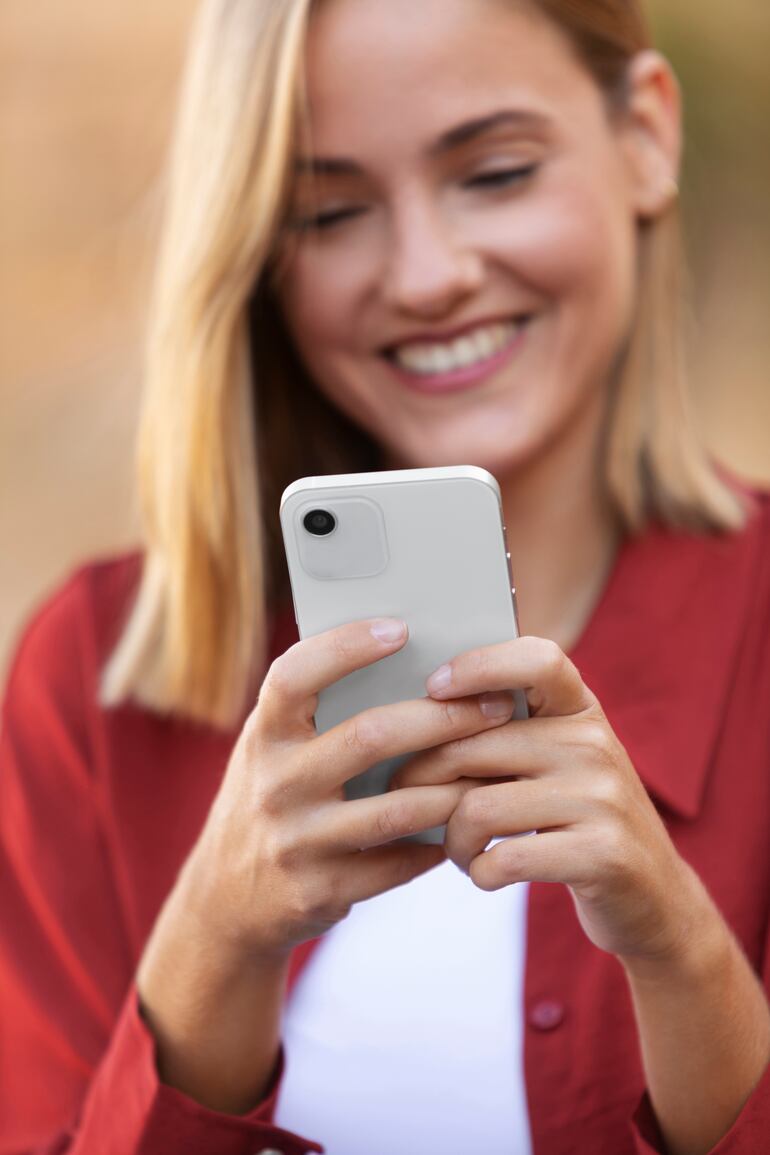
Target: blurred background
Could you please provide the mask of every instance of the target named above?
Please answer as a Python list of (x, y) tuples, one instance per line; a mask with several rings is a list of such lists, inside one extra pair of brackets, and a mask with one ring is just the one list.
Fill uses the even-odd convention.
[[(18, 629), (28, 613), (81, 561), (129, 548), (137, 539), (131, 458), (141, 382), (141, 347), (146, 297), (159, 221), (161, 170), (194, 0), (134, 0), (130, 5), (114, 0), (38, 0), (33, 4), (7, 0), (0, 8), (0, 573), (0, 675), (4, 675)], [(683, 195), (697, 336), (692, 358), (699, 411), (706, 441), (745, 478), (770, 481), (770, 161), (766, 130), (770, 112), (770, 3), (759, 0), (649, 0), (659, 46), (671, 57), (685, 90), (686, 144)]]

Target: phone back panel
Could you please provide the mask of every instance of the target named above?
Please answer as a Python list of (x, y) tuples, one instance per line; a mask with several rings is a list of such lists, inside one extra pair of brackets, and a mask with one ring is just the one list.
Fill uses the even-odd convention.
[[(281, 519), (299, 634), (302, 639), (354, 620), (387, 616), (404, 618), (410, 633), (402, 649), (320, 691), (315, 721), (319, 734), (367, 708), (425, 696), (425, 680), (438, 666), (469, 649), (506, 641), (518, 636), (515, 601), (506, 546), (499, 489), (493, 476), (480, 468), (463, 466), (304, 478), (287, 488), (281, 504)], [(409, 755), (380, 762), (344, 784), (347, 799), (382, 793), (392, 773)], [(334, 532), (320, 541), (312, 540), (302, 520), (313, 508), (331, 512), (338, 522)], [(443, 842), (445, 825), (409, 836), (410, 841)], [(527, 717), (526, 698), (517, 690), (515, 717)]]

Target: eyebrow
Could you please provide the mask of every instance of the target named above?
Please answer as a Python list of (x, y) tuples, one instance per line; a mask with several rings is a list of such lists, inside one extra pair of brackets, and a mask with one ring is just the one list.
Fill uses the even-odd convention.
[[(462, 123), (442, 133), (429, 147), (428, 154), (435, 157), (443, 154), (483, 135), (501, 126), (516, 126), (542, 129), (547, 123), (547, 118), (543, 114), (533, 111), (504, 109)], [(294, 164), (295, 172), (334, 175), (360, 175), (364, 171), (359, 164), (349, 158), (317, 157), (296, 157)]]

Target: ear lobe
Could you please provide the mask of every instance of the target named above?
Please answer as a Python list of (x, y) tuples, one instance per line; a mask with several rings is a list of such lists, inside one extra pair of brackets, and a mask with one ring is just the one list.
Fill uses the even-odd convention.
[(628, 67), (626, 106), (623, 119), (624, 150), (631, 203), (640, 218), (650, 219), (660, 215), (668, 208), (678, 193), (677, 180), (681, 156), (681, 96), (678, 81), (668, 61), (659, 52), (647, 50), (635, 55)]

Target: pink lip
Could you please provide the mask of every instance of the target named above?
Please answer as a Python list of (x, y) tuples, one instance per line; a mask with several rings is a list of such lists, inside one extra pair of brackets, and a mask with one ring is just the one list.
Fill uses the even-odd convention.
[(409, 345), (417, 343), (427, 343), (446, 342), (465, 335), (479, 328), (513, 319), (526, 321), (529, 316), (521, 311), (515, 314), (510, 313), (491, 315), (471, 320), (459, 326), (443, 331), (432, 330), (413, 334), (408, 338), (402, 338), (391, 343), (390, 348), (394, 348), (397, 345)]
[(398, 380), (414, 391), (423, 394), (443, 394), (460, 391), (478, 385), (511, 359), (521, 347), (526, 337), (529, 321), (526, 321), (506, 346), (493, 356), (477, 364), (437, 374), (421, 375), (407, 371), (394, 361), (386, 357), (385, 362)]

